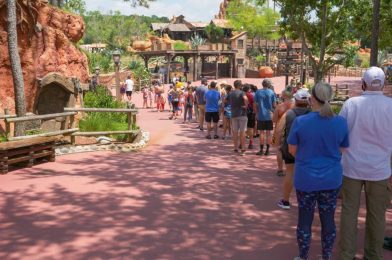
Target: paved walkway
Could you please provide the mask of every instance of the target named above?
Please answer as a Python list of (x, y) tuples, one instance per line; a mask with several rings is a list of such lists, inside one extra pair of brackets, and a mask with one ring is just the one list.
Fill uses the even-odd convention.
[[(99, 153), (81, 154), (59, 157), (56, 162), (16, 171), (0, 176), (0, 259), (185, 259), (292, 259), (297, 253), (295, 236), (296, 214), (296, 204), (290, 212), (277, 209), (276, 203), (280, 196), (282, 178), (276, 177), (275, 156), (257, 157), (251, 153), (244, 157), (234, 157), (231, 151), (231, 142), (220, 140), (207, 141), (199, 130), (194, 129), (195, 125), (187, 125), (168, 120), (168, 114), (142, 109), (138, 120), (143, 128), (150, 131), (152, 135), (151, 143), (145, 150), (135, 153)], [(316, 217), (311, 260), (320, 253), (319, 222)], [(388, 212), (388, 233), (392, 234), (392, 212)], [(360, 217), (361, 226), (360, 237), (362, 241), (364, 230), (364, 211)], [(392, 258), (391, 252), (386, 252), (385, 259)], [(360, 240), (357, 245), (362, 248)]]

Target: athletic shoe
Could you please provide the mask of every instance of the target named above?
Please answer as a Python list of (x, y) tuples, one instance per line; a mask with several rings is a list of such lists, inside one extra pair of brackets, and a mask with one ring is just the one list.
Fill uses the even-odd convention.
[(263, 154), (266, 156), (270, 155), (270, 152), (268, 150)]
[(277, 205), (279, 205), (277, 206), (283, 209), (288, 210), (290, 209), (290, 203), (288, 201), (284, 201), (283, 199), (279, 201)]
[(263, 155), (263, 151), (260, 150), (260, 151), (255, 154), (261, 156)]
[(240, 155), (241, 156), (245, 156), (245, 152), (247, 152), (245, 150), (241, 150)]
[(248, 149), (253, 149), (253, 147), (254, 149), (253, 144), (249, 144)]
[(208, 135), (207, 134), (206, 139), (212, 139), (210, 135)]
[(295, 257), (294, 260), (306, 260), (300, 257)]
[(219, 136), (218, 135), (214, 135), (214, 139), (219, 139)]
[(232, 150), (236, 153), (240, 152), (236, 149)]
[(284, 170), (278, 170), (276, 174), (277, 174), (278, 177), (284, 177), (285, 175), (283, 171)]

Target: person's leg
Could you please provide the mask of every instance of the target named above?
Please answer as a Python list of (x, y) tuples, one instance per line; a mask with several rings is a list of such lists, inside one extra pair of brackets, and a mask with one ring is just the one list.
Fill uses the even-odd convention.
[(191, 122), (192, 121), (193, 107), (188, 107), (188, 121)]
[(199, 117), (199, 113), (198, 106), (196, 103), (194, 106), (195, 120), (198, 121)]
[(386, 210), (390, 203), (391, 197), (391, 190), (389, 184), (389, 179), (385, 180), (379, 181), (366, 181), (365, 184), (366, 208), (366, 217), (365, 240), (365, 259), (378, 260), (383, 259), (383, 247), (385, 231), (385, 223), (386, 221), (385, 216)]
[(278, 173), (281, 173), (283, 176), (283, 164), (282, 151), (281, 153), (280, 149), (278, 149), (277, 154), (277, 159)]
[(218, 136), (218, 130), (219, 116), (219, 112), (217, 112), (213, 114), (213, 118), (214, 134), (214, 138), (217, 138)]
[(184, 118), (183, 116), (184, 120), (183, 122), (185, 123), (187, 118), (188, 108), (186, 105), (184, 112)]
[(265, 132), (262, 127), (263, 125), (263, 124), (260, 120), (258, 123), (259, 134), (260, 136), (259, 135), (260, 145), (260, 151), (256, 154), (259, 155), (263, 155), (264, 144), (265, 138)]
[(334, 219), (337, 201), (338, 194), (340, 189), (336, 189), (334, 190), (320, 191), (317, 202), (318, 204), (318, 208), (322, 229), (321, 231), (322, 253), (323, 260), (331, 260), (332, 251), (336, 236), (336, 228)]
[(283, 187), (283, 200), (289, 202), (290, 198), (290, 195), (293, 188), (294, 170), (294, 164), (286, 164), (286, 174), (284, 178)]
[(240, 122), (240, 130), (239, 128), (240, 133), (239, 133), (241, 148), (242, 146), (242, 151), (245, 151), (246, 138), (246, 134), (248, 119), (247, 117), (241, 117)]
[(200, 129), (204, 129), (205, 112), (205, 106), (203, 105), (199, 105), (199, 125)]
[(207, 126), (207, 136), (211, 136), (212, 124), (211, 126), (212, 121), (212, 117), (207, 113), (205, 115)]
[(265, 133), (266, 146), (266, 150), (265, 155), (269, 155), (270, 154), (270, 150), (269, 152), (270, 148), (271, 140), (272, 140), (271, 131), (269, 130), (268, 129)]
[(357, 180), (346, 177), (344, 177), (341, 191), (342, 199), (342, 208), (340, 224), (340, 230), (339, 253), (339, 259), (344, 260), (350, 260), (354, 259), (356, 253), (357, 247), (357, 233), (358, 215), (360, 204), (360, 199), (363, 183), (361, 180)]
[(296, 232), (297, 236), (297, 241), (299, 249), (299, 256), (303, 259), (307, 260), (309, 256), (309, 252), (312, 236), (312, 224), (314, 216), (314, 212), (317, 199), (317, 192), (303, 192), (297, 190), (298, 212), (298, 223)]
[(239, 145), (238, 142), (238, 118), (233, 118), (231, 119), (232, 123), (232, 134), (233, 140), (234, 150), (238, 150)]

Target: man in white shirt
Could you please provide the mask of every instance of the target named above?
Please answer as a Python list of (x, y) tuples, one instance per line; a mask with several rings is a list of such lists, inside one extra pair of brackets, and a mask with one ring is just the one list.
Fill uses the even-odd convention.
[(131, 76), (128, 76), (126, 82), (125, 80), (126, 88), (126, 94), (128, 101), (131, 101), (133, 89), (134, 87), (134, 82), (131, 78)]
[(350, 146), (343, 155), (342, 160), (344, 175), (342, 187), (342, 208), (340, 232), (340, 243), (339, 260), (350, 260), (355, 259), (357, 239), (357, 229), (361, 192), (364, 186), (366, 201), (366, 210), (365, 259), (374, 260), (381, 260), (383, 251), (382, 247), (385, 229), (385, 214), (391, 198), (391, 186), (390, 182), (391, 174), (390, 158), (392, 153), (392, 99), (383, 95), (383, 89), (385, 81), (385, 74), (380, 68), (372, 67), (364, 73), (362, 89), (365, 90), (361, 96), (349, 99), (342, 108), (340, 115), (347, 119), (349, 130)]

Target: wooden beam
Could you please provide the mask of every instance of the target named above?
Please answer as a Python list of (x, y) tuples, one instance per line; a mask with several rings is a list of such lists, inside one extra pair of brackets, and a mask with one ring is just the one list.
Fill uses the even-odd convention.
[(93, 132), (75, 132), (70, 135), (72, 136), (94, 136), (107, 135), (124, 134), (137, 134), (141, 131), (139, 130), (124, 130), (120, 131), (111, 131)]
[(139, 111), (136, 109), (123, 109), (99, 108), (64, 108), (65, 111), (80, 112), (106, 112), (123, 113), (136, 113)]
[(5, 121), (10, 123), (11, 122), (21, 122), (37, 120), (51, 119), (59, 117), (63, 117), (75, 115), (77, 113), (75, 112), (66, 112), (62, 113), (57, 113), (53, 114), (41, 115), (28, 116), (11, 118), (6, 118)]
[(46, 133), (39, 134), (35, 135), (27, 136), (23, 136), (13, 137), (8, 140), (10, 141), (27, 140), (32, 139), (38, 137), (50, 137), (60, 135), (64, 135), (73, 133), (79, 131), (79, 128), (74, 128), (72, 129), (62, 130)]

